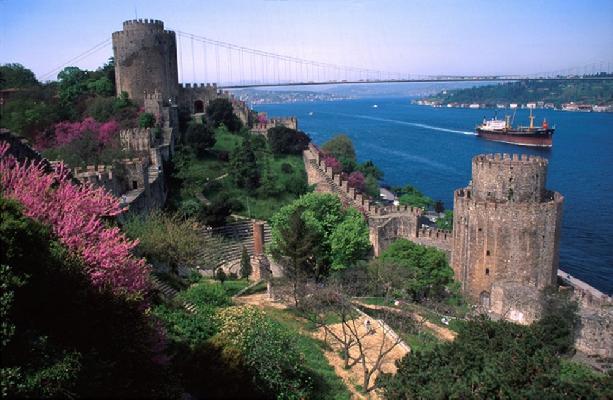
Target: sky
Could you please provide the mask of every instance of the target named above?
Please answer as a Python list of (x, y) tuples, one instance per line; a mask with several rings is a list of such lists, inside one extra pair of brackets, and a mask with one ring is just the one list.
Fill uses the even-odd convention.
[[(122, 21), (138, 17), (164, 20), (166, 28), (242, 46), (321, 62), (410, 74), (439, 75), (528, 74), (562, 70), (594, 63), (613, 70), (613, 0), (595, 1), (491, 1), (281, 0), (209, 0), (201, 1), (145, 0), (46, 0), (0, 0), (0, 64), (18, 62), (34, 71), (39, 79), (55, 79), (57, 68), (111, 37), (111, 33), (122, 29)], [(238, 79), (238, 53), (228, 55), (221, 49), (221, 63), (231, 63), (233, 68), (215, 71), (213, 48), (179, 34), (181, 42), (180, 80), (184, 82), (207, 82)], [(112, 46), (108, 44), (74, 65), (94, 70), (112, 56)], [(254, 74), (265, 74), (264, 64), (256, 65)]]

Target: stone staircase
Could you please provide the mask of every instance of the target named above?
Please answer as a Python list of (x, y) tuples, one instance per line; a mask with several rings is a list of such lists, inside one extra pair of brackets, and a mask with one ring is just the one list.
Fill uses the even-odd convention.
[[(178, 291), (165, 282), (161, 281), (158, 277), (154, 275), (150, 275), (150, 280), (153, 288), (158, 290), (163, 296), (169, 300), (175, 300), (178, 293)], [(190, 313), (194, 313), (197, 311), (197, 307), (193, 304), (185, 301), (180, 301), (182, 307), (186, 309)]]
[[(210, 241), (211, 246), (219, 246), (218, 241), (221, 238), (221, 248), (218, 254), (211, 254), (205, 251), (201, 253), (202, 262), (201, 269), (209, 270), (214, 269), (224, 264), (239, 260), (242, 254), (243, 245), (248, 252), (249, 256), (253, 256), (253, 249), (254, 245), (253, 236), (253, 229), (251, 220), (246, 220), (229, 224), (222, 227), (204, 230), (205, 242)], [(271, 229), (269, 225), (264, 223), (264, 244), (270, 243), (271, 239)]]

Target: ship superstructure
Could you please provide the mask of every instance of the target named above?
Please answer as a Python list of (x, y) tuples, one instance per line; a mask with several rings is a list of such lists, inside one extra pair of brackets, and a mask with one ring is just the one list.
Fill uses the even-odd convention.
[(545, 119), (540, 127), (534, 125), (534, 117), (531, 109), (530, 114), (530, 126), (520, 126), (513, 128), (509, 115), (503, 121), (496, 118), (488, 120), (484, 120), (482, 124), (476, 127), (476, 132), (479, 137), (489, 140), (519, 145), (542, 147), (551, 147), (553, 134), (556, 127), (550, 127)]

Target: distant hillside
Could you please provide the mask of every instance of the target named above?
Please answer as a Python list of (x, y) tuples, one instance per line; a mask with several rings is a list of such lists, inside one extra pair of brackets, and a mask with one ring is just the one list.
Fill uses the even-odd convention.
[(515, 103), (522, 104), (541, 101), (545, 103), (552, 103), (557, 106), (569, 102), (606, 105), (613, 104), (613, 81), (520, 81), (463, 89), (442, 91), (434, 96), (429, 96), (427, 100), (443, 104), (456, 103), (477, 103), (482, 104)]

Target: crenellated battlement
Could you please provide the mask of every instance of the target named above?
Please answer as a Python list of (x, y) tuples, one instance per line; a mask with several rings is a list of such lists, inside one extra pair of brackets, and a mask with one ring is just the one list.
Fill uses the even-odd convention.
[(220, 94), (223, 92), (221, 91), (217, 91), (217, 83), (180, 83), (179, 86), (182, 89), (215, 89), (216, 93)]
[(523, 154), (496, 153), (494, 154), (486, 154), (478, 155), (473, 158), (473, 164), (476, 164), (480, 166), (486, 166), (490, 167), (502, 164), (504, 166), (534, 165), (535, 164), (541, 167), (546, 167), (548, 164), (548, 159), (538, 156)]
[(162, 94), (157, 89), (152, 92), (149, 92), (145, 91), (144, 94), (144, 99), (147, 100), (158, 101), (162, 101)]
[(127, 20), (123, 22), (123, 30), (138, 29), (144, 27), (153, 27), (157, 29), (164, 30), (164, 25), (163, 21), (159, 20), (151, 19), (135, 19), (133, 20)]
[(546, 192), (545, 188), (548, 164), (548, 160), (539, 156), (499, 154), (477, 155), (472, 160), (472, 194), (475, 199), (496, 202), (537, 202), (546, 201)]

